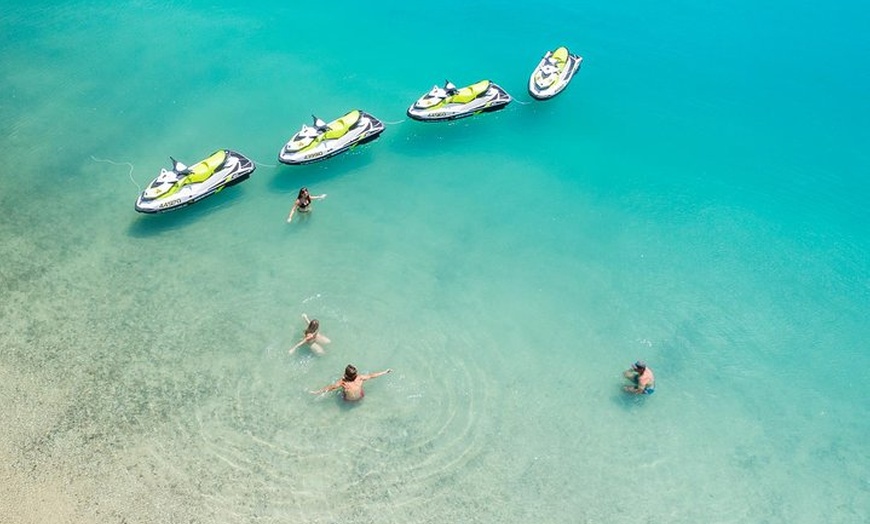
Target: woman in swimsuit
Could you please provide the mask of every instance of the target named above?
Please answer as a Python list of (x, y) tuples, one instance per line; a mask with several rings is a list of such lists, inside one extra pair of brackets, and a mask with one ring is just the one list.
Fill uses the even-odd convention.
[(311, 209), (312, 200), (322, 199), (326, 197), (326, 194), (316, 195), (317, 196), (311, 195), (306, 187), (300, 189), (297, 197), (287, 219), (287, 223), (290, 223), (296, 211), (308, 213)]
[(319, 344), (326, 344), (331, 342), (329, 338), (319, 333), (319, 321), (316, 319), (309, 319), (306, 314), (302, 314), (303, 319), (306, 323), (306, 327), (303, 338), (293, 347), (288, 351), (291, 355), (301, 346), (306, 343), (310, 345), (312, 351), (317, 354), (320, 355), (324, 354), (324, 348)]
[(343, 391), (343, 397), (345, 401), (356, 401), (360, 400), (364, 397), (363, 382), (370, 379), (378, 377), (391, 372), (391, 369), (370, 374), (359, 375), (355, 366), (347, 365), (344, 376), (334, 383), (316, 391), (311, 391), (312, 394), (321, 394), (341, 388)]

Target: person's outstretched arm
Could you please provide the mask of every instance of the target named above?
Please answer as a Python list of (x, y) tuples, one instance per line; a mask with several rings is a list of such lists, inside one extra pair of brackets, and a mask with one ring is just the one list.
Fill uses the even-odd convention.
[(321, 394), (329, 392), (337, 389), (341, 387), (341, 380), (339, 380), (334, 383), (324, 387), (319, 390), (310, 391), (310, 393), (315, 394)]
[(313, 341), (316, 337), (316, 335), (306, 333), (300, 341), (288, 351), (291, 354), (297, 349), (304, 344)]
[(289, 350), (289, 354), (292, 354), (307, 341), (303, 338)]
[(361, 378), (363, 381), (378, 377), (391, 372), (392, 370), (393, 369), (388, 369), (383, 371), (365, 375), (362, 375)]
[(296, 202), (294, 202), (294, 204), (287, 218), (287, 223), (290, 223), (296, 211), (298, 206)]
[(315, 196), (310, 196), (311, 199), (322, 199), (326, 198), (327, 194), (323, 194)]

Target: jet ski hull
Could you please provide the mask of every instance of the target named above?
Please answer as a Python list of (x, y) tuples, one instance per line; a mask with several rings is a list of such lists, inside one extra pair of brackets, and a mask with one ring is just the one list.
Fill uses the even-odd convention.
[(333, 157), (346, 151), (355, 146), (376, 140), (385, 129), (383, 122), (370, 114), (360, 110), (359, 120), (342, 136), (332, 139), (320, 139), (316, 145), (298, 150), (294, 150), (292, 146), (293, 140), (288, 141), (279, 153), (278, 160), (284, 164), (293, 165), (302, 165), (321, 161)]
[[(253, 161), (241, 154), (230, 150), (223, 150), (225, 157), (222, 163), (202, 180), (185, 184), (182, 176), (177, 183), (180, 187), (174, 187), (164, 195), (153, 198), (146, 197), (148, 189), (138, 196), (135, 206), (136, 211), (149, 214), (162, 213), (193, 204), (228, 187), (238, 184), (248, 179), (256, 167)], [(200, 164), (206, 163), (207, 159), (193, 166), (194, 171)], [(152, 186), (157, 182), (156, 178), (148, 187)], [(217, 155), (222, 150), (218, 150), (212, 156)]]
[(553, 97), (563, 91), (567, 86), (581, 65), (583, 58), (575, 54), (567, 53), (566, 63), (564, 68), (558, 72), (555, 81), (551, 84), (546, 86), (540, 85), (537, 80), (547, 64), (549, 58), (553, 55), (553, 51), (548, 51), (531, 74), (529, 81), (528, 88), (529, 94), (534, 98), (538, 100), (545, 100)]
[(407, 115), (413, 119), (426, 122), (452, 120), (471, 116), (483, 112), (491, 112), (501, 110), (513, 99), (505, 90), (496, 84), (490, 83), (486, 91), (479, 96), (468, 102), (462, 103), (449, 102), (445, 104), (425, 109), (419, 107), (419, 101), (407, 109)]

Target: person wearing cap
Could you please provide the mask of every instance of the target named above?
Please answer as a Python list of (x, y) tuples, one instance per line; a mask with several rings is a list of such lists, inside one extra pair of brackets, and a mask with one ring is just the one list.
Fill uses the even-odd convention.
[(627, 392), (635, 394), (644, 394), (648, 395), (654, 393), (655, 383), (655, 379), (652, 370), (648, 367), (644, 361), (636, 361), (631, 368), (624, 372), (625, 377), (633, 382), (633, 384), (624, 386), (623, 389)]
[(312, 394), (321, 394), (341, 388), (343, 391), (343, 398), (347, 401), (355, 401), (360, 400), (364, 397), (363, 382), (370, 379), (378, 377), (391, 372), (390, 368), (384, 371), (368, 374), (358, 374), (356, 366), (348, 365), (345, 370), (344, 376), (334, 383), (315, 391), (311, 391)]

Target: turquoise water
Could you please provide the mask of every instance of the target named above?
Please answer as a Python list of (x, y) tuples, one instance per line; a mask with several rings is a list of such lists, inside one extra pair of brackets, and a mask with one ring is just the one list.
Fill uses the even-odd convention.
[[(6, 153), (0, 188), (0, 441), (0, 512), (12, 522), (518, 522), (866, 522), (870, 516), (867, 401), (870, 291), (870, 186), (867, 7), (857, 3), (696, 5), (690, 2), (595, 4), (562, 1), (540, 12), (527, 5), (490, 2), (427, 9), (399, 2), (292, 5), (146, 1), (115, 8), (92, 2), (22, 3), (8, 7), (0, 21), (0, 143)], [(133, 211), (136, 194), (173, 156), (190, 164), (223, 147), (239, 150), (260, 164), (250, 180), (183, 210), (157, 217)], [(329, 161), (305, 167), (277, 166), (277, 151), (312, 113), (330, 120), (357, 106), (389, 122), (380, 140)], [(445, 77), (460, 85), (490, 77), (516, 98), (504, 111), (446, 124), (423, 124), (405, 119), (407, 105)], [(532, 103), (525, 90), (529, 74), (545, 51), (563, 43), (586, 59), (570, 88), (550, 102)], [(307, 392), (334, 381), (349, 362), (368, 372), (392, 367), (394, 373), (367, 384), (365, 401), (352, 407)], [(639, 357), (649, 361), (659, 384), (653, 398), (628, 398), (621, 393), (621, 371)], [(331, 341), (324, 356), (285, 351), (302, 335), (302, 312), (318, 318)], [(283, 222), (301, 185), (328, 195), (304, 221)]]

